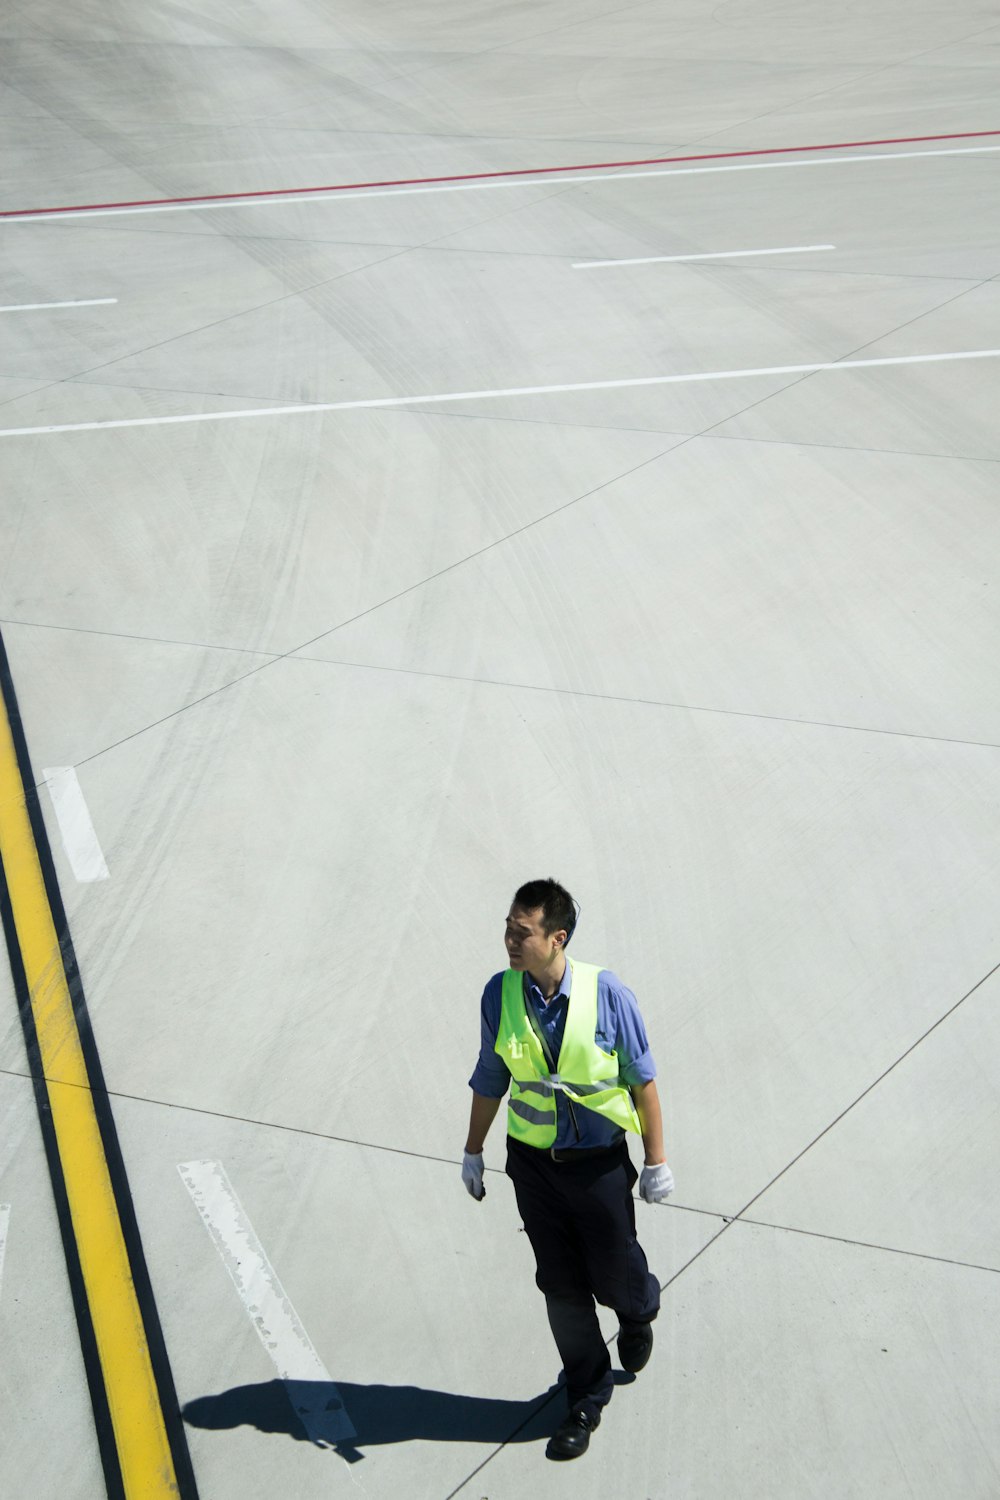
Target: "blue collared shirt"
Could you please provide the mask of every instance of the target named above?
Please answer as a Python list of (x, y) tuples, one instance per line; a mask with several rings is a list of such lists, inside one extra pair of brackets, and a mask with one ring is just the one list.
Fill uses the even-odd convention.
[[(604, 1051), (618, 1055), (620, 1082), (626, 1086), (642, 1085), (656, 1077), (656, 1069), (635, 995), (612, 972), (603, 968), (598, 975), (596, 1042)], [(512, 1078), (506, 1064), (495, 1048), (501, 1015), (503, 972), (491, 977), (483, 992), (481, 1008), (481, 1047), (478, 1062), (469, 1083), (471, 1088), (482, 1096), (500, 1099), (507, 1093)], [(617, 1125), (584, 1106), (575, 1103), (571, 1111), (564, 1093), (556, 1091), (557, 1127), (556, 1148), (611, 1146), (625, 1134)], [(558, 990), (548, 1003), (528, 973), (523, 976), (525, 1002), (531, 1007), (553, 1058), (558, 1060), (566, 1023), (571, 977), (569, 962)]]

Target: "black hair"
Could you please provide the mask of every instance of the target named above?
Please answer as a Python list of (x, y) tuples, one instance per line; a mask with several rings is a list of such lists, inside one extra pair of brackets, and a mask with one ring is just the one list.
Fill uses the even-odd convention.
[(570, 893), (553, 878), (528, 881), (516, 891), (513, 904), (527, 912), (540, 907), (543, 913), (542, 924), (547, 935), (559, 929), (566, 930), (568, 943), (573, 934), (578, 920), (579, 908)]

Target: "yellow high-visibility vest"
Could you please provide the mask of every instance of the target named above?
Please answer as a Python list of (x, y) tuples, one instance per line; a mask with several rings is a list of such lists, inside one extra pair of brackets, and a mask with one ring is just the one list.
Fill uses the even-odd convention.
[(508, 1135), (528, 1145), (544, 1149), (554, 1145), (557, 1131), (556, 1090), (561, 1090), (567, 1098), (638, 1134), (642, 1131), (629, 1090), (619, 1082), (617, 1054), (603, 1051), (595, 1041), (599, 966), (568, 960), (571, 976), (566, 1024), (555, 1072), (551, 1073), (540, 1041), (527, 1015), (522, 973), (509, 969), (503, 976), (501, 1014), (495, 1048), (512, 1075), (507, 1124)]

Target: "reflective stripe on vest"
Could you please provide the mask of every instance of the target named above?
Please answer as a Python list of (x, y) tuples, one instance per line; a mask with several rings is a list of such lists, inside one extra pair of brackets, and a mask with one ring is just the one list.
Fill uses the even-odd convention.
[(550, 1072), (542, 1046), (527, 1016), (522, 974), (509, 969), (503, 976), (501, 1014), (495, 1048), (512, 1074), (507, 1123), (508, 1134), (526, 1144), (544, 1149), (554, 1144), (557, 1135), (556, 1090), (626, 1130), (642, 1133), (629, 1090), (619, 1083), (616, 1054), (604, 1052), (595, 1041), (597, 1022), (597, 984), (600, 967), (568, 960), (571, 980), (566, 1022), (556, 1072)]
[[(508, 1102), (508, 1114), (512, 1113), (529, 1124), (547, 1128), (551, 1123), (549, 1114), (526, 1103), (522, 1097), (512, 1098)], [(508, 1125), (508, 1134), (516, 1134), (512, 1131)], [(554, 1133), (552, 1139), (555, 1139)]]

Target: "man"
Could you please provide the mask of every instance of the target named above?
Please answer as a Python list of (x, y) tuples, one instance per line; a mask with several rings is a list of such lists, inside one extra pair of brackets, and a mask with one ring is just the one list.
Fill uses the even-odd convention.
[(611, 971), (568, 960), (565, 950), (576, 924), (577, 908), (569, 893), (552, 879), (531, 881), (518, 889), (507, 917), (505, 939), (510, 969), (491, 978), (482, 996), (482, 1050), (470, 1083), (474, 1096), (461, 1176), (477, 1202), (485, 1197), (482, 1150), (489, 1129), (509, 1088), (507, 1170), (536, 1260), (536, 1283), (545, 1296), (549, 1322), (564, 1368), (570, 1414), (549, 1441), (547, 1457), (568, 1460), (584, 1453), (613, 1390), (611, 1363), (597, 1316), (594, 1299), (615, 1311), (619, 1318), (618, 1355), (624, 1369), (636, 1373), (647, 1363), (653, 1345), (652, 1323), (659, 1309), (659, 1285), (636, 1238), (632, 1189), (638, 1177), (626, 1146), (626, 1131), (640, 1132), (646, 1149), (639, 1194), (648, 1202), (663, 1203), (675, 1185), (665, 1157), (654, 1065), (635, 997)]

